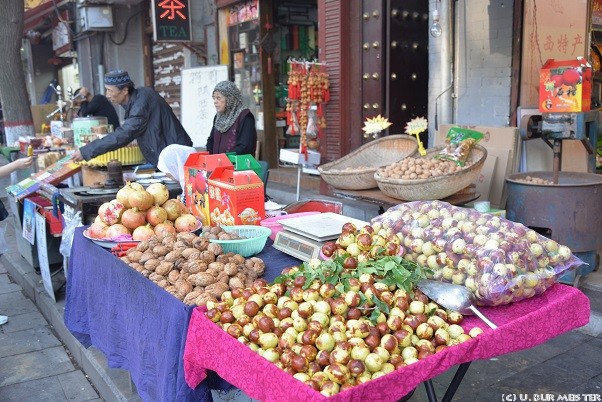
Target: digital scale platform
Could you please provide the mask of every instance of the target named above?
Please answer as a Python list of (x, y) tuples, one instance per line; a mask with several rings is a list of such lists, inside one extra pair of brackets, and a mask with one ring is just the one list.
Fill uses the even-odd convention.
[(370, 223), (335, 213), (322, 213), (314, 215), (281, 220), (280, 222), (285, 230), (278, 232), (274, 241), (273, 247), (287, 254), (306, 262), (315, 258), (319, 258), (322, 245), (327, 241), (336, 239), (342, 232), (342, 228), (345, 223), (352, 222), (358, 229)]

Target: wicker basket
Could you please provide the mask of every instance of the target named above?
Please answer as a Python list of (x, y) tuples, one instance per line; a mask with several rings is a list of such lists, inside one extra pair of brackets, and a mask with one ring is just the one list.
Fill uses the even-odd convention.
[(222, 229), (227, 232), (236, 232), (240, 236), (245, 238), (233, 240), (224, 240), (210, 239), (209, 241), (213, 243), (217, 243), (221, 245), (224, 253), (231, 252), (238, 254), (246, 258), (257, 254), (261, 252), (265, 246), (268, 237), (271, 233), (271, 229), (262, 226), (246, 225), (239, 225), (235, 226), (222, 226)]
[[(472, 150), (466, 163), (467, 167), (452, 174), (424, 179), (409, 180), (381, 178), (376, 171), (375, 178), (381, 191), (388, 196), (401, 200), (407, 201), (430, 200), (436, 200), (445, 198), (456, 193), (470, 185), (476, 181), (487, 156), (487, 151), (483, 146), (476, 144)], [(444, 146), (439, 146), (427, 150), (427, 156), (433, 156), (439, 152)]]
[(377, 187), (377, 183), (374, 177), (375, 172), (378, 168), (398, 161), (416, 153), (417, 149), (417, 143), (415, 138), (408, 135), (390, 135), (370, 142), (362, 146), (356, 150), (341, 158), (318, 167), (320, 173), (323, 180), (330, 185), (338, 189), (355, 190), (364, 190)]

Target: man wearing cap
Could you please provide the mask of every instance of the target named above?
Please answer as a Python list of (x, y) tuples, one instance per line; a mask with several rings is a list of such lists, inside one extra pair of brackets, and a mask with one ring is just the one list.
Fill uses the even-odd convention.
[(82, 117), (91, 116), (102, 116), (107, 118), (107, 123), (113, 126), (113, 129), (119, 128), (120, 124), (115, 108), (104, 95), (98, 94), (93, 96), (86, 87), (83, 87), (75, 90), (73, 102), (77, 107), (79, 105), (78, 116)]
[(73, 161), (89, 160), (95, 157), (120, 148), (135, 140), (148, 163), (157, 166), (159, 154), (167, 145), (176, 144), (192, 146), (192, 141), (166, 101), (155, 91), (149, 87), (136, 88), (125, 70), (116, 70), (106, 74), (104, 78), (106, 96), (112, 103), (121, 105), (125, 111), (125, 118), (121, 126), (112, 133), (79, 148), (72, 156)]

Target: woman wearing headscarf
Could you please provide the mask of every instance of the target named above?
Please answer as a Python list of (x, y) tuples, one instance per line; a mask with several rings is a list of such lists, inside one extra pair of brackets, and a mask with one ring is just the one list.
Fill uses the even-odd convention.
[(255, 119), (250, 110), (243, 105), (242, 96), (240, 91), (232, 81), (222, 81), (216, 85), (212, 96), (217, 113), (214, 119), (213, 127), (207, 142), (206, 149), (211, 154), (234, 152), (238, 155), (247, 154), (255, 155), (257, 136), (255, 125)]

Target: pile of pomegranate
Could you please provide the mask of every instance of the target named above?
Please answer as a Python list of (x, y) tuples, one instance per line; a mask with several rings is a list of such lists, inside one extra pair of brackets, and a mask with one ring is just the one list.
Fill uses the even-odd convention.
[(132, 240), (138, 241), (149, 240), (153, 235), (166, 234), (174, 234), (182, 232), (190, 232), (198, 229), (199, 223), (196, 217), (192, 215), (183, 203), (177, 199), (169, 199), (169, 191), (163, 183), (153, 183), (145, 189), (140, 183), (128, 183), (116, 193), (116, 199), (103, 203), (99, 208), (97, 217), (86, 233), (92, 238), (99, 239), (108, 239), (115, 238), (125, 235), (131, 235)]

